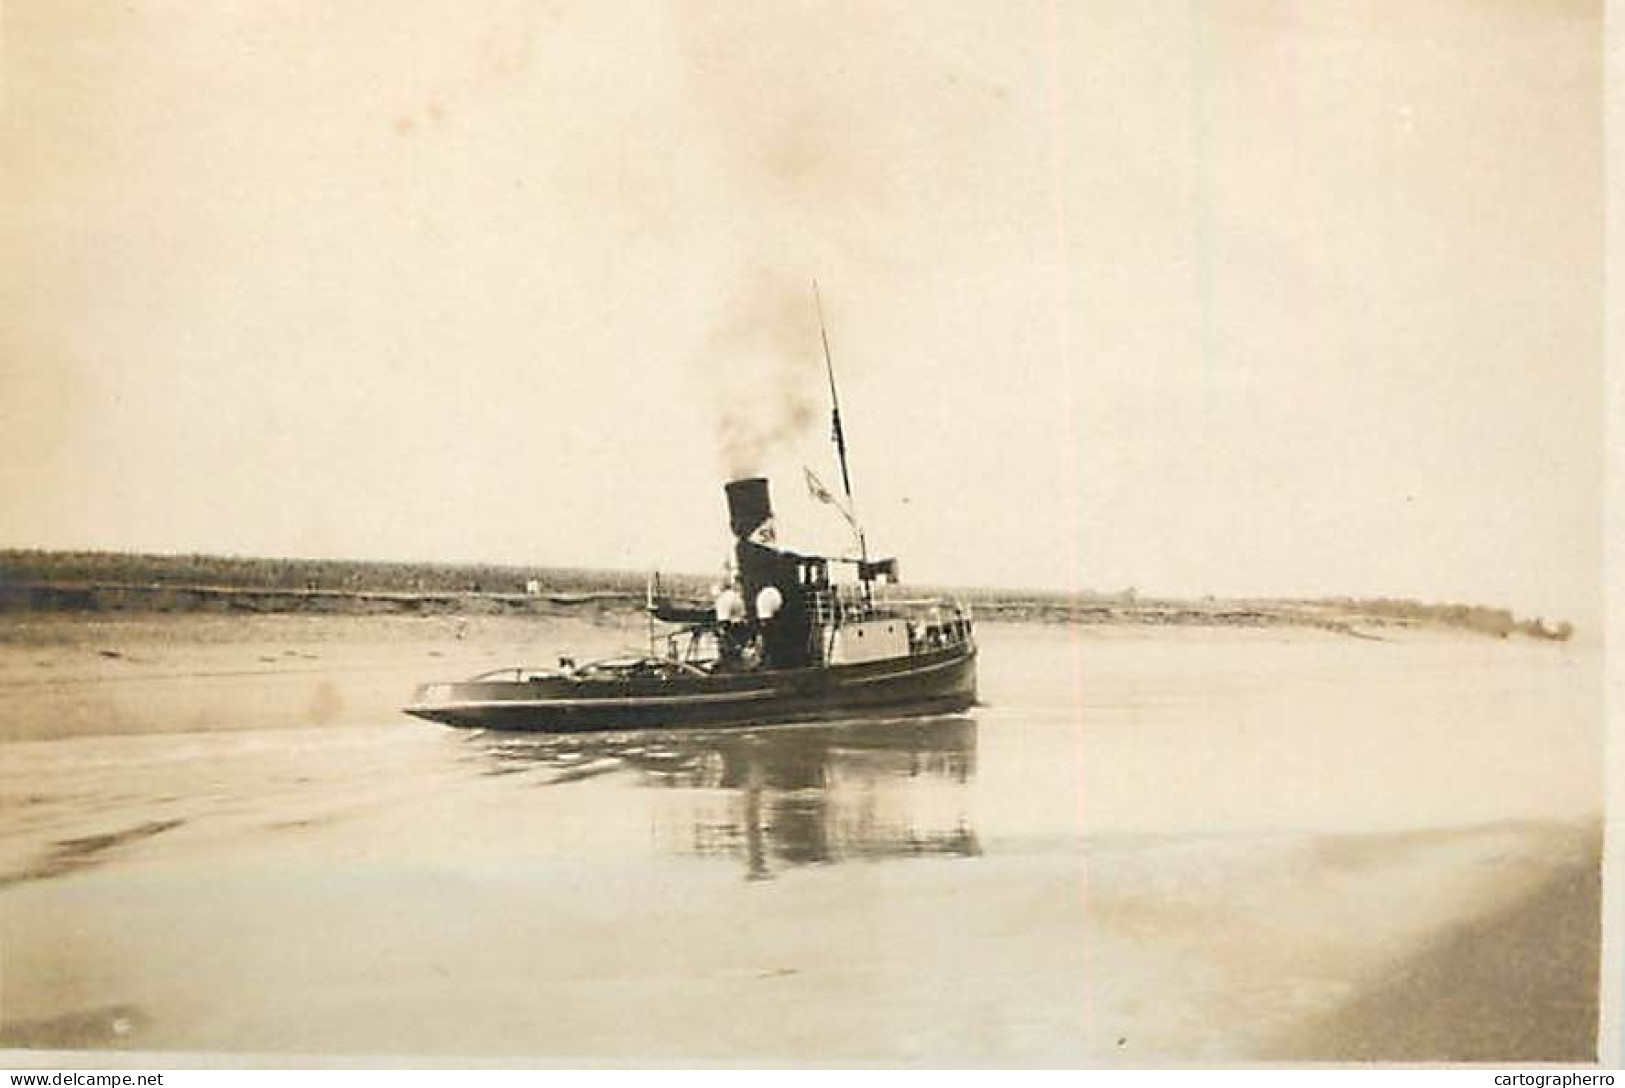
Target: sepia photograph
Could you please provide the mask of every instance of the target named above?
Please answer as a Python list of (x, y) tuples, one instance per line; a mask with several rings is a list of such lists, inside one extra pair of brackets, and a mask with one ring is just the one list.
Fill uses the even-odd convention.
[(1603, 0), (590, 1), (586, 0), (5, 0), (0, 8), (0, 1066), (17, 1068), (1146, 1069), (1609, 1065), (1619, 1061), (1618, 955), (1604, 903), (1608, 765), (1605, 25)]

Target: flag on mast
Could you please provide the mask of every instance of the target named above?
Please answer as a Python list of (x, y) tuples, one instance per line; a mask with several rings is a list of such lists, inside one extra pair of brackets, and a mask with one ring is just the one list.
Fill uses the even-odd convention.
[(809, 493), (814, 500), (833, 505), (839, 505), (837, 499), (822, 483), (812, 470), (804, 466), (804, 473)]
[(861, 533), (852, 513), (842, 501), (826, 487), (811, 469), (804, 465), (803, 471), (810, 496), (816, 500), (835, 507), (856, 533)]

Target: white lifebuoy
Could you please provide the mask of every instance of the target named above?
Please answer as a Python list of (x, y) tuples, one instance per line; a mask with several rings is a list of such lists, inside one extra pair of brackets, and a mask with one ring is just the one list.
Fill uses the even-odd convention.
[(782, 607), (783, 599), (781, 592), (774, 586), (769, 585), (762, 588), (757, 595), (755, 603), (757, 616), (762, 620), (772, 619)]
[(727, 587), (717, 594), (714, 604), (716, 620), (723, 623), (739, 622), (745, 618), (744, 600), (737, 590)]

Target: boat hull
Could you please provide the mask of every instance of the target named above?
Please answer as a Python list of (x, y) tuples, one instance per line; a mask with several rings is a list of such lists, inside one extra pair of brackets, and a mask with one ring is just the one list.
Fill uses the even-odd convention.
[(973, 705), (976, 698), (976, 651), (964, 645), (908, 657), (820, 668), (665, 678), (482, 680), (428, 686), (406, 714), (452, 726), (508, 730), (572, 732), (650, 728), (676, 728), (837, 719), (872, 714), (899, 716), (958, 712)]

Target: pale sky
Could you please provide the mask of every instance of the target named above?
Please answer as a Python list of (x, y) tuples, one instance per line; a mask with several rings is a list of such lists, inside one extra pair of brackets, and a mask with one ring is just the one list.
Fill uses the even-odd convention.
[(4, 109), (0, 130), (0, 545), (713, 570), (727, 550), (720, 486), (733, 467), (772, 475), (788, 540), (838, 546), (840, 521), (805, 497), (803, 463), (836, 485), (810, 279), (820, 280), (845, 410), (857, 502), (877, 550), (900, 554), (909, 581), (1198, 594), (1388, 594), (1485, 602), (1589, 623), (1600, 613), (1603, 378), (1601, 6), (1555, 0), (1148, 2), (1037, 4), (80, 2), (9, 0), (4, 11)]

